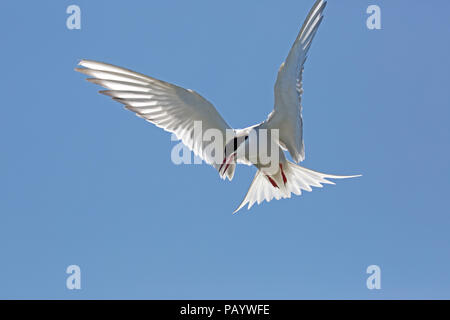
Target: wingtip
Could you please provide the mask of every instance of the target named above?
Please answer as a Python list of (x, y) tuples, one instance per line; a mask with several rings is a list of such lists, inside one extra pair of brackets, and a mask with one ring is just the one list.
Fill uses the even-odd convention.
[(234, 215), (244, 207), (246, 203), (241, 203), (237, 209), (231, 214)]
[(97, 84), (98, 85), (102, 85), (102, 81), (103, 81), (102, 79), (94, 78), (86, 78), (85, 80), (91, 83)]
[(325, 7), (327, 4), (327, 0), (317, 0), (317, 2), (322, 2), (321, 6)]
[(325, 178), (334, 179), (342, 179), (355, 178), (363, 176), (361, 175), (363, 174), (358, 174), (356, 175), (343, 176), (333, 175), (326, 175)]
[(234, 215), (241, 209), (242, 209), (243, 205), (241, 205), (243, 204), (239, 205), (237, 209), (231, 214)]
[(343, 176), (340, 177), (344, 179), (351, 178), (357, 178), (362, 176), (362, 174), (356, 174), (358, 175)]

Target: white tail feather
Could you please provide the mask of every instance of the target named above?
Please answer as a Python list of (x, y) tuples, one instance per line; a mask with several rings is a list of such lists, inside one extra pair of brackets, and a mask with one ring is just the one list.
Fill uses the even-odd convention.
[(285, 187), (281, 189), (274, 187), (264, 173), (260, 170), (258, 170), (243, 201), (234, 212), (235, 213), (238, 211), (248, 203), (248, 210), (252, 207), (254, 203), (260, 204), (264, 199), (268, 202), (274, 198), (278, 200), (282, 198), (290, 198), (292, 193), (297, 195), (301, 195), (302, 190), (312, 191), (311, 186), (318, 187), (322, 187), (322, 184), (336, 184), (333, 182), (326, 179), (340, 179), (358, 177), (362, 175), (342, 176), (321, 173), (305, 168), (288, 161), (287, 161), (284, 169), (284, 173), (287, 179)]

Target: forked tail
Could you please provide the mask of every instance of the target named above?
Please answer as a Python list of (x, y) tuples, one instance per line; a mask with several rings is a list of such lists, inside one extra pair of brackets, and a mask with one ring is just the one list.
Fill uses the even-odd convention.
[(312, 191), (312, 186), (317, 187), (322, 187), (322, 184), (336, 184), (333, 182), (326, 179), (340, 179), (358, 177), (362, 175), (342, 176), (321, 173), (316, 171), (310, 170), (288, 161), (286, 161), (285, 167), (281, 173), (287, 178), (284, 186), (275, 186), (272, 178), (266, 175), (260, 170), (258, 170), (243, 201), (234, 212), (235, 213), (238, 211), (248, 203), (248, 210), (252, 207), (255, 202), (258, 204), (265, 200), (268, 202), (274, 198), (278, 200), (282, 198), (290, 198), (292, 193), (297, 195), (301, 195), (302, 190)]

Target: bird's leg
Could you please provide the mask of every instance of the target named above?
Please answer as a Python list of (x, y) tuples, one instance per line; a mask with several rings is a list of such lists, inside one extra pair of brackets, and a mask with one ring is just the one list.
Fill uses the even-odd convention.
[(278, 188), (279, 188), (275, 181), (268, 175), (266, 175), (266, 176), (272, 185), (273, 187)]
[(236, 153), (233, 153), (228, 159), (225, 157), (219, 169), (219, 172), (222, 172), (222, 169), (225, 164), (227, 164), (226, 165), (223, 171), (222, 176), (226, 172), (229, 166), (233, 161), (233, 160), (236, 155)]
[(282, 164), (279, 164), (281, 171), (282, 176), (284, 184), (286, 185), (287, 181), (287, 179), (284, 173)]
[(234, 152), (230, 157), (228, 162), (227, 163), (227, 164), (224, 170), (224, 174), (226, 172), (229, 166), (232, 162), (236, 154)]
[(226, 161), (226, 156), (223, 160), (223, 161), (219, 169), (219, 172), (221, 172), (223, 166), (225, 165)]

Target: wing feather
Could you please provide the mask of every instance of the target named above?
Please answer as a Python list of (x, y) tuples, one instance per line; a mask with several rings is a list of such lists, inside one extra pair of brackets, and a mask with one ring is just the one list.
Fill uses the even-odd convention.
[[(125, 108), (135, 113), (140, 117), (167, 131), (172, 133), (204, 161), (218, 169), (220, 165), (210, 155), (205, 152), (205, 148), (212, 142), (204, 142), (201, 136), (194, 136), (194, 121), (200, 121), (203, 133), (208, 129), (218, 129), (226, 138), (226, 131), (231, 129), (212, 104), (196, 92), (117, 66), (91, 60), (83, 60), (78, 64), (82, 67), (75, 70), (90, 77), (88, 81), (108, 89), (99, 92), (123, 104)], [(228, 177), (231, 181), (232, 175), (223, 174), (222, 178)]]
[(313, 39), (323, 18), (323, 11), (326, 5), (326, 1), (322, 0), (317, 0), (307, 16), (303, 25), (285, 61), (280, 67), (274, 89), (275, 102), (274, 105), (274, 110), (269, 116), (267, 122), (269, 128), (275, 128), (279, 129), (280, 142), (285, 146), (291, 155), (295, 162), (299, 162), (304, 160), (303, 126), (302, 113), (301, 96), (303, 92), (302, 83), (302, 75), (305, 62), (307, 58), (307, 54)]

